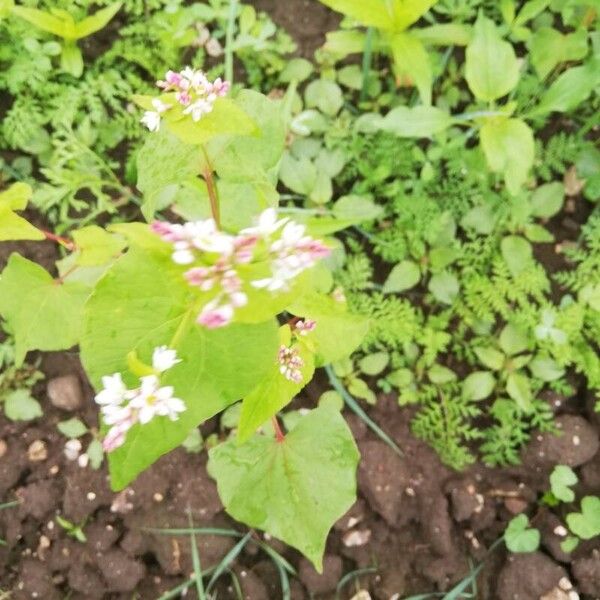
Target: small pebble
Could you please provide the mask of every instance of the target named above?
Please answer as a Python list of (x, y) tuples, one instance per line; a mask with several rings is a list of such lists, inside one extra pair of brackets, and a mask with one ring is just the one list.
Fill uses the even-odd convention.
[(45, 442), (41, 440), (36, 440), (32, 442), (27, 451), (28, 458), (32, 462), (38, 462), (46, 460), (48, 455), (48, 451)]
[(93, 492), (88, 492), (86, 498), (90, 501), (92, 501), (96, 499), (96, 494)]
[(160, 493), (156, 492), (155, 494), (154, 492), (153, 498), (155, 502), (161, 502), (164, 500), (164, 496)]
[(357, 547), (365, 545), (368, 543), (371, 537), (371, 530), (367, 529), (362, 530), (355, 530), (347, 532), (343, 537), (343, 542), (346, 547)]
[(47, 394), (51, 403), (56, 407), (68, 411), (73, 411), (81, 407), (83, 400), (83, 393), (79, 379), (76, 375), (72, 374), (51, 379), (47, 385)]
[(565, 537), (568, 533), (565, 527), (561, 525), (558, 525), (553, 531), (555, 535), (556, 535), (560, 537)]
[(574, 447), (575, 446), (579, 446), (580, 444), (580, 437), (576, 435), (574, 435), (572, 439)]

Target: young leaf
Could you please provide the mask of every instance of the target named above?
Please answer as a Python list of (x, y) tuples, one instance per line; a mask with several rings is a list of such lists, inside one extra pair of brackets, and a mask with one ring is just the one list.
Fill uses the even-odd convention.
[(20, 389), (10, 392), (6, 397), (4, 403), (4, 410), (6, 417), (13, 421), (28, 421), (43, 416), (43, 412), (41, 406), (37, 400), (32, 397), (29, 390), (25, 389)]
[(309, 108), (317, 108), (324, 113), (331, 116), (335, 116), (339, 111), (343, 104), (343, 95), (340, 87), (335, 82), (323, 79), (318, 79), (310, 82), (305, 91), (306, 106)]
[(21, 240), (41, 240), (45, 239), (44, 234), (37, 228), (32, 225), (25, 219), (17, 215), (14, 211), (25, 209), (32, 194), (31, 186), (19, 182), (12, 185), (6, 190), (0, 193), (0, 241)]
[(585, 496), (581, 502), (581, 513), (569, 513), (566, 518), (568, 526), (573, 533), (583, 539), (587, 540), (600, 535), (600, 498), (593, 496)]
[(540, 79), (544, 79), (557, 65), (563, 62), (579, 60), (585, 57), (588, 51), (587, 31), (583, 28), (570, 34), (563, 34), (555, 29), (548, 27), (541, 27), (534, 34), (529, 42), (530, 59)]
[(520, 373), (510, 373), (507, 379), (506, 390), (508, 394), (524, 412), (529, 412), (531, 409), (532, 394), (528, 378)]
[(534, 159), (535, 149), (533, 134), (529, 126), (522, 119), (497, 117), (488, 119), (481, 128), (480, 133), (481, 145), (490, 169), (494, 172), (502, 173), (508, 190), (512, 194), (517, 194), (526, 180)]
[(557, 499), (566, 502), (573, 502), (575, 499), (575, 494), (571, 488), (573, 486), (578, 482), (578, 477), (569, 466), (561, 465), (554, 466), (554, 468), (550, 476), (551, 491)]
[(536, 217), (547, 219), (553, 216), (561, 210), (564, 198), (564, 185), (559, 182), (553, 182), (539, 186), (533, 193), (531, 199), (532, 215)]
[(465, 78), (471, 90), (478, 100), (490, 102), (506, 95), (517, 85), (519, 78), (519, 65), (512, 44), (502, 40), (493, 21), (485, 17), (480, 13), (474, 27), (474, 35), (466, 50)]
[(58, 430), (65, 436), (70, 439), (77, 438), (85, 434), (88, 430), (85, 424), (79, 419), (74, 417), (70, 419), (63, 421), (57, 424)]
[(61, 69), (65, 72), (70, 74), (74, 77), (78, 78), (82, 75), (84, 66), (82, 53), (74, 40), (66, 40), (62, 47), (61, 56)]
[(587, 99), (596, 86), (600, 83), (600, 58), (595, 58), (580, 66), (571, 68), (561, 74), (556, 80), (542, 95), (539, 104), (529, 115), (533, 116), (542, 115), (551, 112), (568, 112)]
[(32, 8), (28, 8), (23, 6), (15, 5), (12, 9), (12, 13), (27, 21), (39, 29), (53, 34), (66, 39), (69, 32), (68, 22), (47, 12)]
[(359, 455), (350, 431), (338, 410), (320, 406), (304, 417), (281, 443), (274, 438), (257, 435), (241, 446), (234, 440), (230, 440), (210, 450), (208, 468), (210, 475), (216, 479), (220, 497), (228, 513), (234, 518), (252, 527), (260, 528), (299, 550), (311, 560), (318, 571), (322, 572), (322, 557), (328, 532), (332, 526), (354, 502), (356, 493), (356, 471)]
[(404, 260), (399, 263), (393, 268), (385, 282), (383, 288), (383, 293), (397, 293), (411, 288), (419, 283), (421, 276), (420, 270), (417, 264), (409, 260)]
[(206, 329), (194, 323), (199, 310), (193, 303), (194, 296), (177, 266), (171, 260), (166, 244), (163, 250), (130, 249), (128, 253), (115, 262), (98, 284), (94, 293), (86, 305), (81, 350), (82, 361), (93, 384), (98, 387), (102, 376), (128, 372), (127, 356), (134, 349), (141, 360), (148, 362), (155, 347), (166, 345), (176, 350), (181, 361), (163, 377), (163, 383), (174, 387), (175, 394), (185, 402), (187, 409), (178, 420), (156, 419), (145, 425), (137, 425), (129, 431), (124, 445), (108, 455), (113, 487), (120, 490), (160, 456), (182, 443), (191, 429), (248, 393), (267, 375), (276, 359), (278, 343), (275, 319), (256, 324), (234, 324), (218, 329)]
[(370, 322), (362, 316), (348, 312), (346, 304), (339, 302), (328, 296), (314, 294), (300, 299), (287, 309), (291, 314), (316, 321), (316, 326), (311, 335), (312, 340), (315, 344), (317, 353), (316, 366), (338, 361), (348, 356), (359, 346), (367, 332)]
[(533, 261), (533, 254), (531, 244), (522, 237), (514, 235), (504, 236), (501, 242), (501, 249), (502, 255), (507, 264), (509, 269), (513, 276), (517, 276), (531, 265)]
[(15, 362), (18, 366), (22, 364), (28, 350), (56, 350), (67, 349), (79, 342), (83, 305), (89, 293), (88, 287), (78, 283), (61, 283), (55, 280), (40, 266), (16, 254), (12, 254), (0, 280), (0, 313), (9, 323), (11, 328), (15, 333)]
[(463, 383), (463, 396), (471, 400), (477, 401), (485, 399), (493, 392), (496, 382), (494, 377), (489, 371), (476, 371), (467, 376)]
[(408, 80), (413, 83), (418, 90), (422, 103), (428, 107), (431, 103), (432, 71), (428, 54), (426, 49), (422, 42), (416, 37), (409, 33), (396, 33), (390, 40), (393, 59), (394, 70), (397, 76), (403, 80)]
[(392, 109), (377, 125), (378, 129), (391, 133), (399, 137), (413, 138), (430, 137), (446, 129), (452, 124), (452, 120), (448, 112), (438, 108), (430, 106), (419, 106), (413, 107), (399, 106)]
[(491, 347), (476, 347), (474, 349), (475, 353), (483, 365), (493, 370), (499, 371), (504, 366), (505, 356), (501, 352)]
[(120, 9), (123, 3), (119, 2), (116, 2), (98, 11), (94, 14), (83, 19), (83, 20), (75, 24), (75, 38), (78, 39), (88, 36), (104, 28)]
[(362, 373), (372, 376), (380, 374), (388, 365), (390, 358), (389, 353), (384, 351), (365, 355), (359, 362), (359, 367)]
[(555, 381), (564, 375), (565, 371), (555, 360), (547, 356), (538, 356), (531, 361), (528, 366), (535, 377), (543, 381)]
[(504, 534), (504, 540), (509, 551), (516, 553), (527, 553), (536, 551), (540, 543), (540, 532), (534, 528), (528, 528), (528, 517), (524, 514), (519, 514), (510, 521)]
[(428, 285), (428, 289), (439, 302), (450, 305), (453, 303), (459, 292), (460, 287), (457, 277), (453, 274), (446, 271), (432, 275)]

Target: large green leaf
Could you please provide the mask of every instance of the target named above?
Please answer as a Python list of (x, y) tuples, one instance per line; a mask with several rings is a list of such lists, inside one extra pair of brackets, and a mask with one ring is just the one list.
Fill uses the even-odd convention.
[(502, 40), (493, 21), (480, 14), (474, 27), (474, 35), (466, 50), (465, 78), (473, 94), (481, 101), (490, 102), (508, 94), (517, 85), (519, 78), (519, 65), (512, 44)]
[(581, 513), (574, 512), (567, 515), (566, 520), (571, 531), (582, 539), (588, 540), (600, 535), (600, 498), (593, 496), (585, 496), (581, 502)]
[(302, 380), (299, 384), (289, 380), (280, 372), (278, 363), (274, 361), (269, 373), (251, 393), (244, 397), (238, 428), (238, 436), (240, 441), (246, 441), (262, 425), (291, 401), (312, 378), (314, 371), (314, 358), (312, 352), (303, 344), (296, 344), (296, 348), (299, 356), (305, 364), (300, 370), (302, 374)]
[(409, 33), (395, 33), (390, 40), (390, 45), (392, 52), (394, 63), (394, 69), (397, 76), (404, 80), (408, 80), (412, 82), (418, 90), (422, 101), (426, 105), (431, 104), (432, 71), (428, 54), (422, 42), (416, 37)]
[(148, 220), (152, 219), (156, 211), (180, 200), (188, 189), (193, 187), (201, 170), (202, 162), (202, 152), (198, 146), (183, 143), (173, 134), (163, 129), (147, 137), (137, 156), (137, 171), (138, 177), (137, 186), (144, 195), (144, 202), (142, 206), (143, 215)]
[(299, 550), (311, 560), (318, 571), (322, 571), (322, 558), (328, 533), (331, 527), (354, 503), (356, 492), (355, 476), (359, 455), (350, 431), (337, 409), (320, 407), (303, 417), (282, 442), (258, 434), (245, 444), (238, 445), (236, 440), (230, 440), (212, 449), (209, 454), (208, 472), (216, 479), (220, 497), (228, 513), (234, 518), (252, 527), (260, 528)]
[(369, 322), (365, 317), (348, 312), (345, 303), (341, 303), (326, 295), (314, 294), (298, 299), (287, 310), (295, 315), (316, 321), (316, 327), (311, 335), (316, 344), (317, 356), (317, 366), (337, 361), (350, 355), (361, 343), (368, 330)]
[(74, 22), (72, 18), (70, 20), (62, 19), (47, 12), (32, 8), (15, 5), (12, 9), (12, 13), (27, 21), (39, 29), (53, 34), (66, 39), (74, 30)]
[(594, 59), (581, 66), (571, 68), (560, 75), (556, 80), (542, 95), (539, 104), (530, 114), (535, 116), (553, 112), (568, 112), (587, 99), (590, 94), (600, 83), (600, 59)]
[(15, 338), (15, 363), (21, 366), (27, 352), (34, 349), (48, 351), (66, 349), (78, 343), (80, 335), (83, 306), (90, 289), (79, 283), (60, 283), (39, 265), (15, 253), (11, 255), (0, 279), (0, 314), (7, 320)]
[(154, 347), (165, 345), (175, 349), (182, 361), (166, 374), (163, 382), (174, 387), (176, 395), (185, 401), (187, 409), (177, 422), (157, 418), (144, 426), (138, 425), (129, 431), (125, 445), (110, 454), (110, 466), (113, 488), (120, 489), (163, 454), (182, 443), (191, 429), (251, 391), (268, 372), (276, 359), (277, 347), (277, 327), (274, 319), (258, 324), (233, 324), (220, 329), (208, 330), (195, 324), (198, 308), (194, 303), (194, 293), (182, 277), (181, 269), (172, 263), (167, 246), (165, 252), (133, 249), (115, 263), (100, 282), (85, 308), (84, 331), (81, 344), (82, 361), (93, 384), (97, 387), (102, 376), (118, 372), (127, 374), (127, 356), (133, 349), (141, 359), (149, 363)]
[(487, 163), (492, 171), (502, 173), (508, 190), (513, 194), (517, 193), (526, 180), (534, 159), (535, 145), (532, 131), (526, 123), (520, 119), (499, 117), (487, 120), (482, 127), (480, 133), (481, 145), (486, 157)]

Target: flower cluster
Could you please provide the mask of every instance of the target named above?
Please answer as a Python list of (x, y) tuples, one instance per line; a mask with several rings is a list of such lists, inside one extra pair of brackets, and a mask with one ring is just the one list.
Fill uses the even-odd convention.
[(301, 369), (304, 365), (304, 361), (300, 356), (297, 347), (288, 347), (282, 344), (279, 349), (277, 358), (280, 373), (287, 379), (295, 383), (302, 383), (302, 374)]
[(168, 416), (172, 421), (177, 420), (180, 413), (186, 410), (184, 402), (173, 395), (174, 391), (171, 386), (160, 387), (160, 374), (171, 368), (180, 361), (174, 350), (162, 346), (155, 349), (153, 353), (153, 365), (154, 373), (140, 378), (140, 387), (132, 390), (127, 389), (119, 373), (108, 376), (102, 378), (103, 389), (96, 395), (95, 400), (101, 407), (104, 422), (111, 426), (103, 442), (104, 451), (110, 452), (123, 444), (129, 429), (136, 423), (145, 424), (149, 422), (156, 416)]
[[(186, 67), (180, 72), (168, 71), (165, 76), (165, 80), (155, 82), (165, 93), (174, 93), (174, 101), (184, 107), (183, 113), (191, 116), (195, 122), (201, 119), (203, 115), (210, 113), (217, 98), (225, 96), (229, 90), (231, 84), (218, 78), (211, 83), (202, 71)], [(156, 97), (152, 102), (154, 110), (144, 112), (141, 122), (151, 131), (157, 131), (160, 127), (161, 115), (175, 105), (164, 102)]]
[(229, 324), (233, 318), (235, 309), (246, 305), (248, 301), (247, 293), (243, 291), (243, 281), (238, 269), (240, 265), (265, 261), (270, 264), (271, 273), (270, 277), (248, 281), (252, 287), (265, 289), (271, 292), (285, 291), (289, 286), (289, 282), (330, 252), (329, 248), (306, 234), (305, 226), (294, 222), (286, 218), (278, 220), (275, 209), (267, 209), (260, 215), (256, 226), (244, 229), (236, 236), (219, 231), (213, 219), (182, 224), (155, 222), (150, 226), (163, 240), (173, 245), (172, 261), (182, 265), (193, 265), (184, 275), (189, 284), (205, 292), (216, 292), (215, 296), (203, 308), (197, 318), (198, 323), (209, 328), (216, 328)]

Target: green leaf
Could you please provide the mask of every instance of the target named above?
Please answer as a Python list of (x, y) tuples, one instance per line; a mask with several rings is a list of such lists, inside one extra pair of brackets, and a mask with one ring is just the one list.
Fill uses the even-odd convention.
[(501, 331), (499, 339), (499, 343), (502, 350), (509, 356), (513, 356), (522, 352), (528, 349), (530, 341), (528, 336), (525, 330), (509, 322)]
[(367, 332), (369, 325), (368, 319), (358, 315), (348, 312), (346, 304), (335, 300), (329, 296), (314, 294), (297, 300), (287, 309), (291, 314), (316, 321), (316, 326), (311, 335), (311, 340), (315, 343), (317, 354), (316, 366), (319, 366), (340, 360), (347, 357), (359, 346)]
[(229, 98), (218, 98), (214, 103), (212, 111), (204, 115), (196, 123), (187, 115), (183, 115), (182, 107), (175, 106), (165, 113), (164, 120), (168, 129), (184, 142), (189, 144), (200, 145), (204, 144), (218, 136), (227, 135), (256, 135), (260, 133), (255, 121), (233, 100)]
[(438, 364), (434, 364), (428, 371), (427, 375), (431, 382), (439, 385), (455, 381), (457, 377), (455, 372), (448, 368), (442, 365)]
[(189, 189), (193, 187), (201, 168), (202, 153), (198, 146), (184, 144), (174, 135), (162, 129), (159, 132), (147, 136), (142, 147), (139, 151), (136, 158), (138, 179), (137, 187), (144, 195), (144, 202), (142, 206), (142, 213), (147, 220), (151, 220), (157, 210), (162, 209), (175, 202)]
[(362, 373), (371, 376), (379, 375), (388, 365), (390, 359), (389, 352), (381, 351), (364, 356), (359, 362), (359, 367)]
[(529, 116), (537, 116), (552, 112), (568, 112), (587, 99), (590, 94), (600, 82), (600, 59), (594, 59), (581, 66), (571, 68), (561, 74), (554, 82), (542, 95), (538, 106), (531, 112)]
[(553, 216), (560, 211), (563, 205), (564, 195), (564, 184), (560, 182), (553, 182), (539, 186), (533, 193), (530, 201), (532, 210), (532, 215), (536, 217), (547, 219)]
[(493, 370), (499, 370), (504, 366), (505, 356), (501, 352), (491, 347), (475, 347), (474, 349), (475, 353), (483, 365)]
[(370, 0), (366, 2), (362, 0), (321, 0), (323, 4), (354, 19), (367, 26), (374, 26), (385, 30), (402, 31), (418, 20), (437, 0)]
[[(303, 343), (293, 345), (304, 364), (300, 369), (302, 376), (302, 381), (298, 383), (289, 380), (280, 372), (278, 362), (274, 361), (269, 372), (256, 388), (251, 391), (243, 400), (238, 429), (238, 437), (240, 442), (244, 442), (250, 438), (258, 428), (275, 415), (293, 399), (312, 378), (314, 371), (314, 358), (312, 353)], [(290, 327), (284, 326), (288, 331)]]
[(340, 198), (336, 201), (332, 208), (332, 212), (338, 219), (351, 221), (353, 223), (373, 220), (380, 216), (384, 208), (374, 203), (371, 197), (356, 195), (347, 195)]
[(457, 277), (453, 274), (446, 271), (432, 275), (428, 285), (428, 289), (439, 302), (450, 305), (454, 302), (459, 292), (460, 287)]
[(317, 179), (317, 170), (313, 162), (307, 158), (296, 159), (290, 153), (286, 153), (282, 158), (279, 176), (283, 184), (292, 191), (296, 193), (306, 195), (310, 193), (315, 186)]
[(236, 520), (265, 531), (299, 550), (312, 561), (318, 571), (322, 572), (322, 558), (328, 533), (331, 527), (352, 505), (356, 496), (356, 471), (359, 455), (350, 430), (337, 410), (321, 406), (303, 417), (281, 443), (273, 438), (257, 435), (241, 446), (233, 439), (210, 450), (208, 468), (210, 475), (216, 479), (220, 497), (228, 513)]
[(25, 389), (18, 389), (9, 393), (4, 400), (4, 410), (6, 417), (13, 421), (28, 421), (43, 416), (43, 412), (40, 403), (32, 397), (29, 390)]
[(534, 33), (529, 43), (530, 59), (540, 79), (544, 79), (557, 65), (563, 62), (579, 60), (585, 57), (588, 51), (587, 33), (584, 28), (567, 35), (549, 27), (542, 27)]
[(304, 58), (295, 57), (288, 61), (279, 75), (280, 82), (289, 83), (292, 81), (301, 82), (308, 78), (314, 70), (311, 62)]
[(571, 531), (576, 535), (583, 539), (588, 540), (600, 535), (600, 498), (593, 496), (585, 496), (581, 502), (581, 512), (568, 514), (566, 518), (567, 523)]
[(438, 24), (426, 27), (421, 27), (415, 28), (411, 31), (411, 35), (416, 36), (424, 45), (449, 45), (466, 46), (472, 38), (472, 30), (470, 26), (456, 23), (445, 23), (443, 24)]
[(162, 377), (163, 383), (174, 387), (175, 395), (186, 403), (187, 409), (178, 420), (156, 419), (145, 425), (136, 425), (129, 431), (125, 444), (108, 456), (113, 488), (121, 489), (159, 457), (182, 443), (191, 429), (250, 392), (267, 374), (276, 360), (277, 346), (277, 327), (274, 319), (258, 324), (232, 324), (224, 328), (208, 330), (194, 323), (200, 308), (194, 304), (195, 293), (184, 280), (181, 269), (172, 263), (168, 246), (162, 243), (163, 251), (134, 248), (114, 263), (99, 283), (85, 308), (84, 331), (81, 342), (81, 358), (92, 384), (98, 388), (102, 376), (120, 372), (129, 381), (127, 357), (134, 349), (141, 360), (149, 364), (154, 347), (166, 345), (176, 350), (181, 361)]
[(45, 239), (44, 234), (37, 228), (32, 225), (25, 219), (17, 215), (14, 211), (25, 209), (32, 194), (31, 186), (19, 182), (13, 184), (6, 190), (0, 193), (0, 241), (21, 240), (41, 240)]
[(20, 367), (27, 352), (34, 349), (46, 351), (68, 349), (79, 342), (83, 305), (89, 293), (88, 288), (80, 283), (58, 283), (40, 266), (16, 254), (12, 254), (0, 278), (0, 313), (8, 322), (15, 335), (15, 363)]
[(506, 95), (517, 85), (520, 76), (519, 71), (519, 65), (512, 44), (502, 40), (493, 21), (485, 17), (480, 13), (474, 27), (474, 35), (466, 50), (465, 78), (471, 90), (478, 100), (490, 102)]
[(543, 381), (554, 381), (560, 378), (565, 374), (565, 370), (552, 358), (545, 356), (538, 356), (529, 363), (529, 367), (533, 375), (537, 378)]
[(446, 129), (452, 124), (452, 120), (448, 112), (438, 108), (430, 106), (419, 106), (413, 107), (399, 106), (394, 108), (377, 124), (377, 128), (400, 137), (413, 138), (430, 137)]
[(88, 429), (84, 423), (80, 419), (73, 417), (73, 418), (60, 422), (57, 425), (58, 430), (65, 436), (70, 439), (78, 438), (87, 433)]
[(508, 394), (517, 404), (522, 411), (527, 412), (531, 411), (532, 394), (529, 381), (527, 377), (520, 373), (510, 373), (508, 376), (506, 386), (506, 390)]
[(553, 470), (550, 476), (551, 491), (557, 499), (566, 502), (573, 502), (575, 499), (575, 493), (570, 488), (578, 482), (578, 477), (571, 468), (571, 467), (563, 465), (556, 465)]
[(383, 293), (395, 293), (404, 291), (413, 287), (419, 283), (421, 277), (421, 273), (417, 264), (408, 260), (404, 260), (399, 263), (393, 268), (385, 282), (383, 288)]
[(84, 66), (82, 53), (80, 49), (74, 41), (67, 40), (63, 45), (61, 53), (61, 69), (67, 73), (71, 74), (74, 77), (78, 78), (82, 75)]
[(514, 27), (519, 27), (523, 25), (528, 21), (532, 19), (545, 9), (549, 5), (551, 0), (530, 0), (523, 5), (523, 6), (516, 17), (513, 24)]
[(468, 375), (464, 381), (462, 389), (463, 396), (471, 400), (477, 401), (482, 400), (490, 396), (494, 389), (496, 384), (495, 377), (489, 371), (477, 371)]
[(89, 458), (91, 468), (95, 470), (99, 469), (102, 463), (104, 458), (104, 454), (102, 444), (99, 440), (95, 439), (90, 442), (86, 451)]
[(393, 59), (394, 70), (397, 76), (404, 80), (408, 79), (413, 83), (418, 90), (422, 102), (427, 106), (431, 104), (432, 70), (428, 54), (426, 49), (422, 42), (416, 37), (408, 33), (398, 33), (393, 35), (390, 41)]
[(508, 190), (513, 195), (518, 193), (525, 182), (534, 159), (535, 151), (534, 139), (532, 131), (526, 123), (520, 119), (499, 117), (494, 117), (487, 120), (481, 128), (480, 133), (481, 145), (485, 155), (489, 168), (494, 172), (502, 173)]
[(88, 36), (104, 28), (108, 23), (120, 9), (122, 5), (121, 1), (110, 5), (98, 11), (94, 14), (83, 19), (83, 20), (75, 24), (75, 38), (78, 39)]
[(504, 540), (509, 551), (516, 553), (527, 553), (536, 551), (540, 543), (540, 533), (537, 529), (528, 527), (528, 517), (524, 514), (519, 514), (510, 521), (504, 534)]
[(533, 261), (533, 254), (531, 244), (523, 237), (514, 235), (504, 236), (501, 242), (501, 249), (502, 255), (507, 264), (509, 269), (513, 276), (517, 276), (532, 265)]
[(28, 8), (23, 6), (15, 5), (12, 9), (12, 13), (27, 21), (39, 29), (51, 33), (60, 37), (67, 38), (69, 31), (69, 23), (62, 19), (47, 12), (32, 8)]
[(343, 104), (343, 95), (340, 87), (335, 82), (323, 79), (318, 79), (309, 83), (305, 91), (305, 99), (307, 108), (318, 108), (321, 112), (334, 117), (339, 111)]
[(366, 382), (362, 379), (354, 377), (348, 382), (348, 391), (353, 397), (361, 399), (372, 405), (375, 405), (377, 400), (376, 394), (371, 390)]
[(120, 237), (110, 233), (98, 226), (92, 225), (73, 232), (72, 236), (80, 253), (75, 263), (81, 266), (91, 266), (104, 265), (112, 259), (116, 258), (126, 246), (126, 242)]

